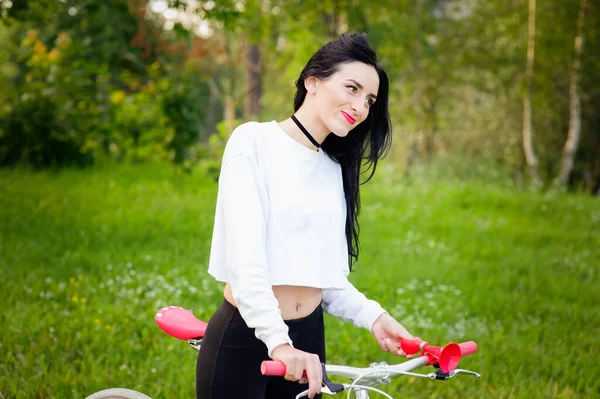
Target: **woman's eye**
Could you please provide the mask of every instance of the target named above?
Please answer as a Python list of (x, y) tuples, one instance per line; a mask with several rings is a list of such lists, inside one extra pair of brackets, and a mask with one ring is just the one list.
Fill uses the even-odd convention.
[(374, 102), (372, 98), (368, 97), (365, 100), (365, 101), (368, 107), (369, 106), (370, 108), (371, 104), (372, 106)]
[(348, 85), (350, 86), (345, 86), (353, 93), (355, 93), (357, 89), (355, 86)]

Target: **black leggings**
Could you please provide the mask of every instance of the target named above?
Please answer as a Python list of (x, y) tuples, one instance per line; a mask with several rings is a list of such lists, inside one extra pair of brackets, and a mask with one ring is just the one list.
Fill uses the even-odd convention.
[[(308, 384), (302, 384), (286, 380), (282, 377), (266, 377), (261, 374), (260, 365), (263, 360), (269, 360), (266, 345), (255, 337), (254, 330), (247, 326), (236, 307), (225, 300), (209, 321), (198, 357), (196, 372), (196, 399), (235, 399), (239, 398), (256, 399), (294, 399), (296, 395), (308, 388)], [(325, 363), (325, 346), (323, 316), (320, 304), (311, 314), (303, 318), (284, 321), (289, 327), (289, 334), (295, 348), (311, 353), (318, 354), (321, 362)], [(315, 398), (322, 398), (318, 394)]]

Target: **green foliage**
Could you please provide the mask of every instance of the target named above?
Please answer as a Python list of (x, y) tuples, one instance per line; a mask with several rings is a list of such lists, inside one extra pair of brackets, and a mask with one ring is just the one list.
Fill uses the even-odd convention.
[[(208, 320), (222, 300), (222, 286), (206, 274), (217, 186), (200, 174), (180, 175), (165, 165), (96, 166), (85, 171), (65, 169), (57, 173), (0, 169), (0, 292), (4, 305), (0, 311), (0, 394), (7, 398), (81, 398), (99, 389), (118, 386), (140, 390), (154, 398), (194, 397), (195, 352), (162, 332), (152, 319), (157, 308), (175, 304), (192, 310), (198, 318)], [(361, 225), (362, 256), (350, 278), (359, 289), (380, 302), (413, 333), (436, 344), (454, 340), (476, 340), (480, 352), (461, 361), (461, 366), (481, 372), (483, 379), (459, 378), (443, 383), (405, 376), (382, 388), (393, 397), (462, 397), (565, 398), (594, 397), (600, 387), (597, 379), (600, 317), (598, 276), (600, 204), (589, 196), (529, 193), (484, 180), (484, 170), (467, 182), (448, 177), (437, 181), (428, 171), (404, 181), (384, 163), (373, 180), (364, 186)], [(367, 367), (372, 361), (396, 362), (400, 360), (382, 352), (367, 332), (327, 316), (326, 327), (329, 362)]]
[(88, 164), (91, 160), (90, 156), (82, 151), (86, 138), (78, 132), (92, 129), (90, 122), (99, 114), (99, 103), (86, 101), (80, 94), (81, 86), (90, 76), (82, 68), (79, 82), (74, 82), (72, 78), (73, 70), (69, 71), (64, 68), (65, 63), (70, 63), (71, 39), (69, 35), (62, 34), (57, 37), (50, 51), (40, 39), (36, 30), (29, 30), (26, 37), (22, 40), (19, 53), (8, 63), (21, 66), (21, 72), (4, 77), (17, 89), (4, 98), (6, 102), (0, 122), (0, 165), (10, 165), (23, 158), (35, 166), (61, 165), (65, 163)]
[[(395, 133), (392, 155), (396, 165), (412, 167), (429, 158), (450, 154), (475, 160), (487, 158), (500, 163), (515, 176), (525, 175), (522, 139), (523, 102), (528, 8), (524, 2), (436, 0), (378, 0), (373, 2), (321, 0), (291, 1), (202, 1), (168, 0), (169, 13), (152, 12), (154, 3), (111, 0), (100, 2), (89, 0), (2, 2), (4, 22), (0, 29), (0, 166), (22, 161), (38, 166), (91, 163), (93, 156), (109, 154), (121, 160), (169, 159), (187, 171), (204, 156), (206, 144), (222, 118), (234, 119), (251, 112), (244, 105), (248, 98), (263, 105), (260, 120), (285, 119), (292, 113), (294, 82), (309, 57), (324, 43), (343, 32), (366, 32), (390, 78), (390, 111)], [(534, 146), (544, 180), (549, 183), (556, 177), (569, 124), (569, 82), (579, 3), (552, 0), (536, 7), (536, 58), (532, 91)], [(580, 76), (581, 136), (570, 187), (596, 192), (600, 186), (600, 143), (598, 114), (600, 71), (598, 6), (588, 1)], [(242, 81), (250, 70), (259, 75), (261, 98), (249, 98), (249, 83)], [(245, 51), (249, 43), (260, 50), (259, 66), (247, 61)]]
[[(200, 155), (197, 163), (197, 167), (202, 174), (213, 181), (217, 182), (220, 174), (222, 158), (227, 140), (231, 134), (228, 130), (226, 121), (222, 121), (217, 124), (216, 128), (217, 132), (211, 135), (207, 141), (201, 144), (196, 147)], [(240, 120), (234, 120), (235, 127), (243, 122)]]
[[(12, 98), (4, 98), (4, 107), (0, 122), (3, 131), (0, 153), (0, 165), (12, 164), (21, 160), (36, 166), (59, 165), (73, 163), (83, 166), (89, 164), (92, 158), (90, 143), (109, 129), (110, 117), (109, 87), (117, 72), (115, 68), (125, 53), (128, 39), (132, 32), (132, 18), (128, 13), (127, 2), (115, 1), (100, 3), (85, 1), (73, 2), (67, 5), (55, 2), (46, 9), (40, 4), (30, 3), (27, 7), (19, 9), (12, 23), (6, 29), (11, 40), (19, 49), (4, 54), (7, 60), (19, 72), (3, 77), (14, 89)], [(106, 29), (104, 23), (110, 16), (115, 23)]]
[(169, 124), (161, 106), (159, 90), (155, 84), (151, 83), (139, 91), (128, 94), (122, 90), (115, 91), (110, 95), (113, 106), (115, 129), (110, 135), (110, 152), (122, 159), (126, 158), (135, 161), (158, 161), (168, 158), (168, 152), (165, 147), (165, 138), (171, 135), (172, 128)]
[(191, 145), (197, 141), (200, 136), (200, 124), (202, 120), (202, 104), (205, 102), (203, 96), (206, 96), (206, 85), (203, 86), (199, 76), (195, 70), (190, 67), (180, 73), (173, 73), (171, 79), (164, 79), (160, 82), (159, 87), (161, 91), (163, 108), (163, 112), (168, 119), (170, 125), (173, 129), (172, 135), (167, 138), (167, 149), (173, 152), (172, 159), (175, 164), (181, 165), (186, 158), (186, 151)]
[(38, 167), (72, 164), (83, 166), (90, 164), (95, 155), (106, 153), (122, 160), (156, 160), (168, 158), (182, 165), (189, 147), (198, 140), (203, 104), (206, 100), (205, 85), (193, 70), (184, 64), (168, 63), (168, 69), (131, 45), (139, 25), (126, 0), (113, 0), (106, 2), (79, 0), (66, 3), (55, 2), (44, 7), (32, 2), (11, 9), (9, 25), (0, 27), (0, 34), (8, 40), (0, 48), (0, 57), (5, 61), (0, 73), (0, 79), (9, 89), (0, 96), (0, 166), (11, 165), (20, 161)]

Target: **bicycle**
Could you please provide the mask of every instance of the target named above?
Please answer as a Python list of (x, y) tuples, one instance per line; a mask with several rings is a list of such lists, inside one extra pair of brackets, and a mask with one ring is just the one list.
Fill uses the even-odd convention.
[[(320, 394), (333, 396), (346, 391), (348, 399), (352, 393), (355, 399), (369, 399), (369, 391), (376, 392), (390, 399), (394, 399), (386, 393), (373, 386), (390, 383), (392, 379), (403, 375), (407, 375), (438, 380), (449, 380), (460, 374), (471, 375), (477, 378), (481, 377), (477, 372), (457, 368), (461, 358), (477, 352), (477, 344), (472, 341), (464, 342), (460, 344), (450, 343), (444, 346), (433, 346), (418, 338), (401, 340), (401, 346), (404, 352), (409, 355), (415, 355), (420, 352), (419, 356), (395, 365), (390, 365), (384, 362), (371, 364), (368, 368), (359, 368), (340, 365), (322, 364), (323, 370), (323, 385)], [(187, 341), (194, 350), (199, 351), (207, 324), (194, 316), (192, 312), (177, 306), (167, 306), (159, 310), (155, 316), (155, 320), (159, 327), (168, 334), (176, 338)], [(141, 392), (123, 388), (111, 388), (91, 394), (85, 399), (152, 399)], [(285, 376), (285, 365), (278, 361), (264, 361), (261, 366), (262, 375), (277, 376)], [(431, 364), (436, 370), (426, 374), (415, 373), (411, 370)], [(348, 378), (353, 382), (343, 384), (332, 382), (328, 377), (333, 375)], [(308, 389), (295, 397), (298, 399), (308, 395)]]

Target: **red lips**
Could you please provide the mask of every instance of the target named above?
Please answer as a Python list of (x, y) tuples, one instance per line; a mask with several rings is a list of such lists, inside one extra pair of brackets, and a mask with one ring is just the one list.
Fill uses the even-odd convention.
[(356, 119), (355, 119), (345, 112), (343, 111), (341, 111), (341, 112), (345, 118), (350, 124), (354, 124), (356, 121)]

